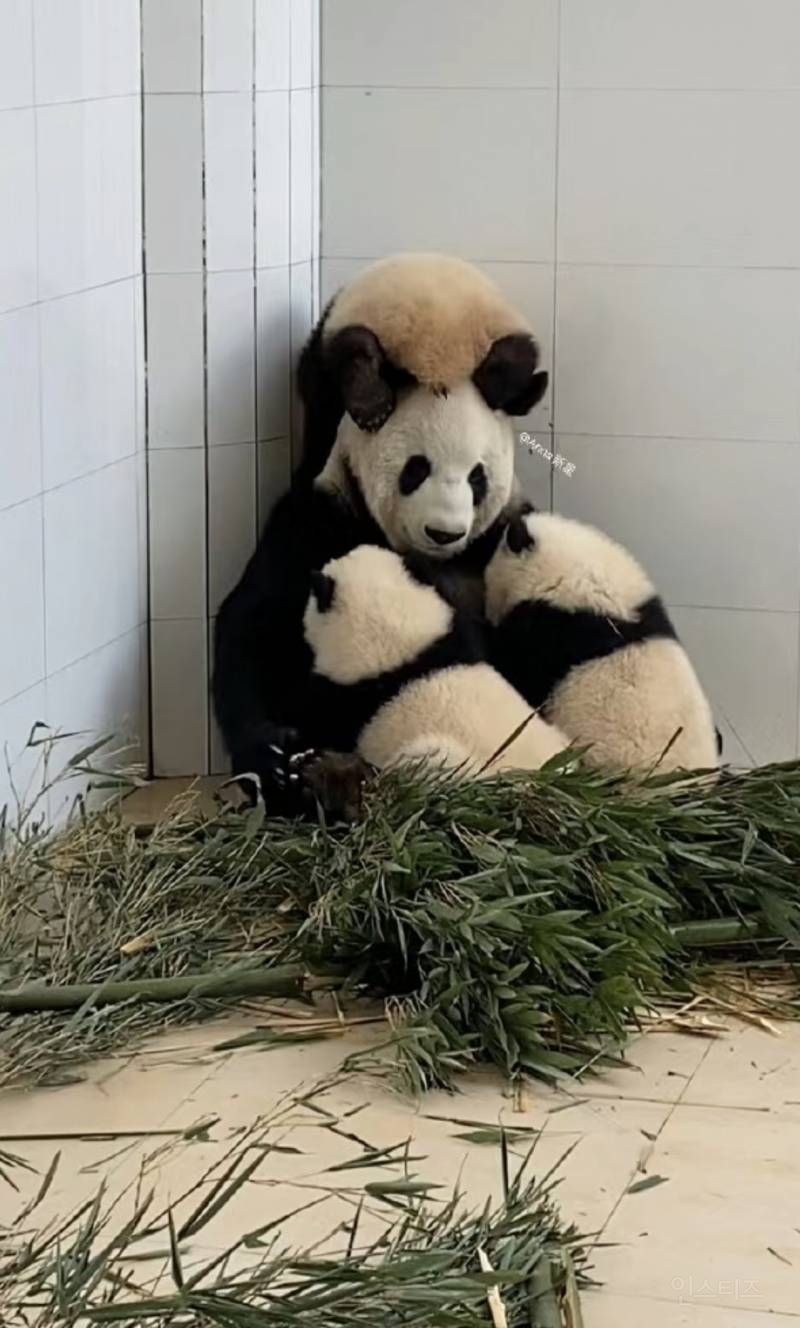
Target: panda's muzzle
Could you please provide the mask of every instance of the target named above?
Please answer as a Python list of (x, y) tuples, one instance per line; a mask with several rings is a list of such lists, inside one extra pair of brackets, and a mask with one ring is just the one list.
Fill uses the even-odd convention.
[(447, 531), (439, 529), (426, 525), (424, 529), (427, 537), (436, 544), (442, 547), (455, 543), (465, 538), (467, 534), (467, 530), (455, 531)]

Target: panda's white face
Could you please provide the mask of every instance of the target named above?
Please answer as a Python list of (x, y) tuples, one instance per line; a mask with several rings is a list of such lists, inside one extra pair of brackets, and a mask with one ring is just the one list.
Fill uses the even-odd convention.
[(508, 502), (513, 487), (514, 437), (511, 421), (501, 412), (490, 409), (472, 383), (464, 382), (443, 396), (418, 386), (403, 391), (393, 414), (375, 434), (359, 430), (348, 414), (343, 418), (330, 464), (334, 469), (345, 458), (358, 482), (371, 515), (380, 526), (393, 548), (401, 552), (419, 551), (438, 558), (453, 557), (491, 526)]

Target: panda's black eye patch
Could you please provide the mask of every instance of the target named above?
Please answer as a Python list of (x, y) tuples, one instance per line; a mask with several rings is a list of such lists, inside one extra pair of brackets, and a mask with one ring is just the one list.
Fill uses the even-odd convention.
[(421, 486), (431, 473), (431, 464), (423, 455), (414, 455), (407, 460), (400, 475), (399, 482), (400, 493), (404, 496), (408, 496)]
[(473, 493), (475, 505), (478, 506), (485, 500), (488, 488), (488, 482), (486, 472), (484, 466), (479, 463), (471, 470), (468, 480)]

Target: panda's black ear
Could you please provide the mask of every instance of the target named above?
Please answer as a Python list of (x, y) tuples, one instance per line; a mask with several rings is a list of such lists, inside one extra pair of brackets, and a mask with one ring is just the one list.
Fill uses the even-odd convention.
[(338, 387), (345, 408), (359, 428), (368, 432), (376, 432), (393, 412), (396, 404), (396, 394), (389, 362), (378, 339), (366, 326), (354, 325), (342, 329), (326, 340), (324, 352), (326, 368)]
[[(506, 544), (511, 553), (516, 555), (520, 554), (525, 550), (531, 548), (535, 545), (535, 540), (528, 528), (525, 518), (526, 514), (523, 510), (510, 521), (506, 531)], [(534, 510), (529, 507), (529, 511)]]
[(333, 578), (320, 571), (312, 571), (310, 575), (310, 589), (320, 613), (325, 613), (331, 608), (335, 597), (335, 582)]
[(473, 374), (473, 382), (491, 409), (504, 411), (510, 415), (526, 415), (542, 397), (547, 389), (548, 377), (546, 372), (536, 372), (539, 361), (539, 349), (533, 338), (525, 333), (514, 333), (500, 338), (493, 343), (488, 353)]

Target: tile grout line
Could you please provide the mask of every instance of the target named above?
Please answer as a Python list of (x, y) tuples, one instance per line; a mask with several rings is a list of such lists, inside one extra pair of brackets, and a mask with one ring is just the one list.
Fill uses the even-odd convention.
[(39, 157), (39, 119), (36, 107), (37, 85), (36, 52), (36, 21), (35, 6), (31, 4), (30, 12), (32, 93), (33, 97), (34, 197), (36, 212), (36, 329), (36, 369), (38, 382), (37, 403), (39, 458), (40, 469), (38, 501), (39, 507), (41, 561), (42, 678), (35, 685), (43, 685), (45, 718), (49, 716), (47, 629), (47, 593), (46, 586), (47, 564), (47, 546), (45, 522), (45, 468), (43, 402), (43, 367), (42, 324), (40, 311), (41, 259), (40, 230)]
[(294, 72), (293, 49), (293, 13), (294, 5), (290, 3), (288, 12), (289, 52), (287, 125), (288, 140), (287, 149), (288, 166), (287, 197), (289, 277), (289, 451), (290, 474), (294, 474), (294, 463), (296, 412), (293, 369), (294, 363), (294, 346), (293, 329), (295, 313), (295, 298), (293, 276), (291, 268), (293, 241), (292, 223), (293, 219), (292, 194), (293, 187), (292, 170), (292, 123), (293, 91), (292, 87)]
[(255, 535), (257, 541), (260, 525), (261, 463), (259, 441), (259, 369), (258, 336), (258, 186), (257, 169), (258, 165), (257, 142), (257, 37), (258, 17), (256, 0), (252, 0), (251, 9), (252, 35), (251, 50), (252, 180), (252, 235), (253, 257), (252, 269), (253, 285), (253, 425), (255, 456), (255, 508), (256, 528)]
[(208, 411), (209, 388), (208, 353), (209, 338), (208, 317), (208, 236), (207, 232), (208, 214), (208, 187), (206, 153), (206, 111), (205, 66), (206, 57), (205, 0), (199, 0), (200, 10), (200, 104), (201, 132), (200, 136), (201, 204), (202, 317), (203, 381), (202, 391), (203, 413), (204, 542), (204, 587), (205, 609), (203, 621), (203, 657), (200, 665), (203, 674), (204, 708), (204, 732), (201, 736), (201, 746), (205, 754), (205, 774), (210, 770), (210, 735), (209, 714), (210, 678), (209, 661), (210, 575), (210, 486)]
[(140, 84), (140, 226), (142, 301), (141, 299), (142, 333), (141, 351), (143, 380), (141, 397), (143, 405), (142, 434), (144, 450), (144, 494), (139, 496), (144, 505), (144, 529), (145, 549), (138, 552), (144, 557), (146, 623), (145, 628), (145, 675), (142, 681), (146, 687), (146, 703), (147, 769), (149, 778), (153, 778), (155, 744), (154, 703), (154, 641), (152, 605), (153, 571), (152, 564), (150, 442), (150, 386), (149, 382), (148, 287), (146, 234), (146, 177), (147, 165), (145, 124), (146, 116), (146, 88), (144, 0), (139, 0)]
[[(551, 350), (550, 418), (549, 429), (551, 453), (556, 455), (556, 387), (558, 286), (559, 187), (560, 149), (560, 86), (561, 64), (561, 33), (562, 11), (561, 0), (558, 0), (556, 36), (555, 104), (554, 141), (553, 251)], [(549, 508), (553, 512), (555, 504), (555, 467), (551, 459), (549, 466)]]

